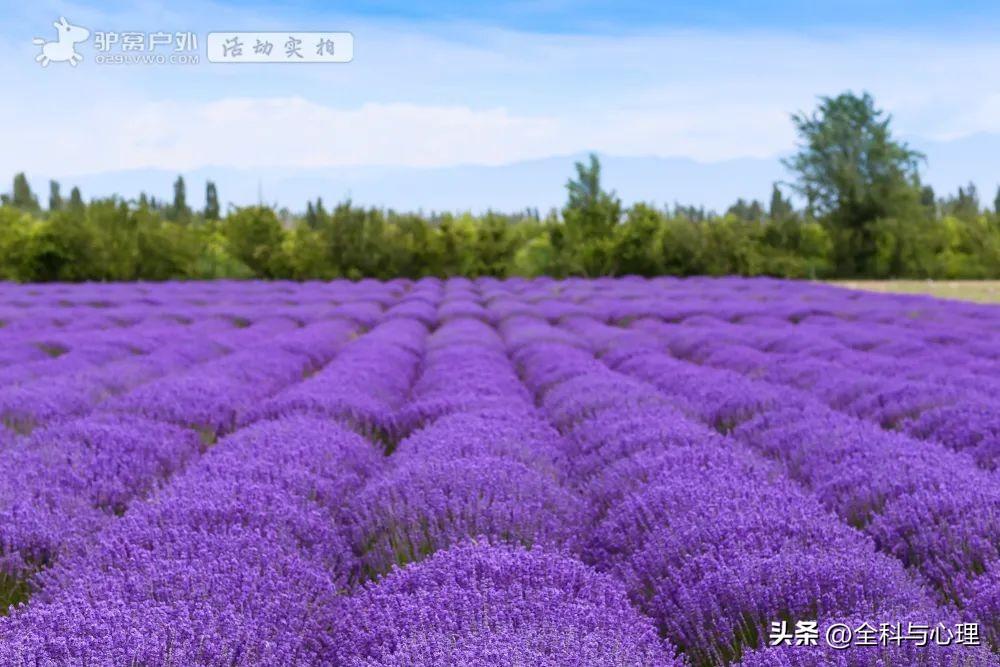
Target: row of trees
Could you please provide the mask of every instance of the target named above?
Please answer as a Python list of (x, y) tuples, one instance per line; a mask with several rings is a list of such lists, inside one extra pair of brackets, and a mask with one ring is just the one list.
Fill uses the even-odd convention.
[(303, 215), (264, 206), (232, 208), (222, 215), (216, 185), (207, 183), (204, 209), (192, 211), (182, 177), (175, 182), (173, 200), (106, 198), (85, 203), (76, 187), (65, 200), (57, 183), (51, 182), (47, 209), (43, 210), (22, 173), (0, 206), (0, 280), (53, 281), (248, 277), (309, 279), (436, 276), (732, 274), (811, 278), (833, 277), (1000, 278), (1000, 189), (990, 211), (983, 207), (973, 184), (959, 189), (957, 195), (940, 198), (919, 180), (920, 155), (892, 138), (888, 117), (876, 108), (870, 96), (848, 94), (823, 99), (814, 114), (792, 116), (800, 138), (799, 151), (785, 163), (796, 179), (787, 185), (806, 203), (800, 211), (776, 183), (768, 203), (739, 200), (722, 215), (683, 205), (666, 210), (642, 203), (625, 208), (614, 192), (603, 188), (598, 158), (576, 165), (576, 175), (568, 182), (566, 206), (542, 218), (538, 212), (424, 215), (358, 207), (347, 200), (328, 211), (321, 199), (309, 202)]

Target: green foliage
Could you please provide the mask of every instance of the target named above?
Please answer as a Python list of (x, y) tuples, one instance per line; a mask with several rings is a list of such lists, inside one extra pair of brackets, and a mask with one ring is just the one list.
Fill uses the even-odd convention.
[(289, 267), (284, 254), (284, 230), (274, 211), (264, 206), (252, 206), (238, 209), (226, 217), (224, 228), (229, 252), (231, 256), (241, 262), (257, 276), (268, 278), (280, 277), (289, 273)]
[(73, 187), (71, 191), (69, 203), (67, 208), (71, 211), (78, 215), (83, 215), (85, 206), (81, 193), (78, 187)]
[(14, 175), (12, 193), (9, 195), (3, 195), (1, 200), (3, 204), (12, 206), (21, 210), (31, 212), (36, 212), (40, 210), (38, 199), (31, 189), (25, 174), (21, 172)]
[(732, 215), (741, 220), (753, 222), (754, 221), (760, 221), (764, 218), (765, 214), (763, 206), (759, 201), (755, 200), (748, 202), (741, 198), (739, 198), (736, 203), (727, 210), (727, 215)]
[[(498, 213), (427, 216), (356, 207), (345, 201), (312, 225), (303, 217), (285, 222), (273, 209), (258, 206), (236, 209), (220, 220), (197, 218), (194, 224), (170, 220), (165, 210), (144, 197), (133, 203), (111, 198), (40, 214), (0, 205), (0, 279), (26, 281), (145, 280), (233, 278), (350, 279), (437, 276), (579, 275), (600, 265), (606, 275), (767, 275), (795, 278), (837, 278), (836, 227), (797, 214), (751, 220), (734, 213), (693, 221), (683, 209), (665, 210), (637, 203), (605, 235), (583, 239), (579, 245), (569, 240), (575, 232), (559, 217), (506, 216)], [(869, 276), (880, 278), (1000, 278), (1000, 216), (982, 214), (967, 219), (956, 215), (878, 218), (870, 226), (875, 252)]]
[(285, 255), (288, 259), (288, 277), (297, 280), (319, 279), (328, 280), (337, 276), (329, 265), (327, 252), (323, 245), (323, 239), (320, 233), (303, 220), (296, 224), (286, 237), (283, 248)]
[(220, 216), (220, 208), (217, 190), (215, 183), (211, 181), (206, 181), (206, 202), (203, 216), (207, 220), (218, 220)]
[(948, 215), (960, 218), (967, 221), (976, 219), (980, 214), (980, 206), (977, 189), (974, 183), (969, 183), (966, 187), (959, 187), (956, 197), (947, 197), (940, 202), (941, 209), (944, 215)]
[(558, 231), (558, 243), (553, 242), (553, 247), (559, 247), (563, 256), (562, 261), (567, 272), (586, 276), (605, 275), (613, 270), (614, 233), (622, 215), (621, 203), (614, 193), (602, 189), (600, 177), (601, 169), (596, 154), (589, 157), (589, 164), (575, 163), (577, 178), (567, 183), (568, 201), (563, 210), (564, 227)]
[(79, 281), (96, 277), (99, 267), (95, 266), (93, 253), (94, 241), (90, 226), (85, 218), (81, 218), (69, 211), (59, 211), (39, 223), (28, 237), (22, 269), (38, 281)]
[(794, 208), (790, 200), (785, 198), (778, 185), (779, 184), (773, 184), (772, 191), (768, 212), (770, 218), (777, 221), (794, 218), (795, 214)]
[(191, 210), (187, 204), (186, 187), (184, 180), (182, 176), (178, 176), (173, 187), (174, 193), (173, 202), (168, 211), (168, 216), (170, 220), (183, 223), (190, 221), (191, 217)]
[(319, 226), (319, 219), (312, 202), (307, 202), (307, 207), (304, 218), (304, 222), (309, 229), (317, 229)]
[(60, 186), (58, 182), (54, 180), (50, 180), (49, 184), (50, 186), (49, 203), (48, 208), (50, 212), (60, 210), (63, 206), (63, 201), (60, 192)]
[(552, 246), (549, 234), (544, 233), (531, 239), (519, 247), (514, 256), (511, 269), (509, 274), (530, 277), (545, 275), (547, 269), (549, 275), (558, 276), (556, 269), (556, 259), (554, 250)]
[(515, 227), (508, 218), (497, 213), (489, 212), (478, 220), (469, 215), (463, 216), (464, 225), (471, 230), (474, 238), (472, 251), (469, 255), (472, 262), (472, 269), (469, 274), (475, 276), (490, 276), (500, 278), (507, 277), (520, 243), (515, 233)]
[(225, 278), (349, 279), (439, 276), (699, 275), (766, 275), (790, 278), (868, 277), (875, 278), (1000, 278), (1000, 189), (995, 202), (996, 214), (982, 211), (974, 185), (962, 186), (956, 195), (938, 199), (930, 187), (921, 187), (915, 169), (917, 154), (892, 140), (887, 119), (868, 97), (848, 94), (824, 99), (815, 115), (794, 117), (802, 142), (800, 153), (788, 162), (799, 178), (794, 188), (808, 199), (806, 211), (798, 211), (775, 184), (767, 208), (759, 201), (739, 199), (722, 216), (693, 205), (661, 209), (641, 202), (625, 209), (613, 191), (603, 189), (600, 164), (595, 156), (575, 165), (576, 177), (568, 182), (566, 207), (541, 219), (535, 210), (517, 214), (415, 214), (355, 206), (348, 199), (328, 212), (321, 199), (309, 203), (301, 218), (264, 206), (237, 208), (222, 216), (214, 183), (207, 182), (205, 209), (194, 214), (188, 206), (183, 178), (176, 179), (172, 204), (142, 194), (135, 202), (110, 197), (85, 203), (77, 187), (64, 202), (57, 182), (50, 182), (49, 210), (43, 212), (22, 173), (0, 205), (0, 280), (40, 281), (212, 279)]
[(614, 242), (611, 254), (615, 262), (615, 275), (634, 275), (651, 276), (656, 275), (662, 271), (661, 249), (657, 241), (664, 217), (655, 209), (644, 204), (637, 204), (628, 211), (625, 221), (615, 229)]
[(39, 221), (30, 215), (6, 204), (0, 207), (0, 280), (20, 280), (32, 274), (27, 270), (29, 242)]
[(800, 139), (799, 152), (784, 163), (797, 175), (795, 188), (808, 202), (807, 213), (817, 216), (831, 229), (834, 246), (834, 260), (838, 273), (845, 275), (869, 275), (876, 269), (878, 250), (876, 222), (883, 219), (915, 220), (923, 214), (917, 166), (923, 156), (906, 145), (893, 139), (889, 126), (891, 117), (875, 107), (873, 98), (865, 92), (860, 97), (848, 92), (835, 97), (822, 97), (818, 110), (811, 115), (795, 114), (792, 119)]
[(659, 248), (662, 264), (661, 272), (671, 275), (686, 276), (706, 273), (706, 241), (704, 230), (705, 224), (676, 213), (672, 216), (666, 216), (661, 228), (659, 238)]

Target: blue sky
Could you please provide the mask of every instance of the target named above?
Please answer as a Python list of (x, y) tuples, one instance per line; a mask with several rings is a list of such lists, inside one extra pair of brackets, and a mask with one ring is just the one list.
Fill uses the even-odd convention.
[[(368, 0), (329, 2), (245, 2), (229, 4), (243, 8), (249, 16), (260, 12), (297, 18), (350, 17), (409, 23), (451, 23), (464, 22), (529, 32), (602, 34), (660, 27), (690, 27), (742, 30), (750, 28), (785, 29), (791, 30), (840, 28), (891, 29), (924, 29), (934, 32), (944, 29), (985, 29), (1000, 16), (997, 3), (987, 0), (942, 2), (938, 0), (846, 0), (824, 2), (813, 0), (674, 1), (624, 0), (599, 2), (574, 0), (524, 0), (487, 2), (441, 1)], [(136, 4), (126, 2), (101, 2), (108, 14), (129, 15)]]
[[(792, 30), (838, 27), (943, 29), (948, 28), (982, 28), (984, 21), (995, 21), (1000, 14), (996, 3), (985, 0), (949, 2), (937, 0), (843, 0), (836, 2), (773, 0), (658, 2), (646, 0), (623, 0), (607, 2), (545, 0), (538, 2), (409, 2), (393, 0), (369, 2), (337, 2), (336, 7), (339, 12), (350, 15), (410, 21), (466, 21), (525, 31), (563, 33), (602, 33), (660, 26), (735, 29), (759, 28)], [(281, 3), (294, 11), (313, 12), (330, 7), (330, 3)], [(261, 8), (275, 7), (275, 3), (260, 3)]]
[[(0, 178), (19, 170), (50, 176), (71, 176), (125, 169), (195, 170), (213, 166), (298, 169), (353, 166), (447, 167), (462, 164), (497, 165), (593, 150), (620, 156), (681, 156), (705, 162), (778, 156), (795, 146), (789, 113), (814, 107), (818, 95), (866, 89), (894, 115), (896, 132), (917, 142), (946, 142), (1000, 131), (1000, 2), (856, 1), (839, 2), (567, 2), (286, 2), (282, 3), (41, 1), (26, 3), (1, 0), (4, 22), (0, 26), (0, 80), (13, 103), (0, 106)], [(57, 62), (43, 70), (34, 61), (33, 37), (51, 38), (59, 15), (94, 31), (159, 31), (282, 30), (348, 30), (355, 34), (355, 60), (343, 65), (98, 65), (91, 40), (77, 47), (85, 61), (76, 69)]]

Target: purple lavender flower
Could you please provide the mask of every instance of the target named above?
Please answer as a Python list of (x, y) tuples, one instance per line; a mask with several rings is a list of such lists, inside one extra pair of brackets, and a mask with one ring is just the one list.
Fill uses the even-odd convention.
[(0, 662), (187, 665), (192, 664), (318, 664), (329, 652), (329, 630), (337, 616), (342, 592), (358, 568), (347, 542), (334, 520), (342, 504), (379, 465), (379, 456), (369, 442), (332, 422), (295, 416), (283, 421), (261, 422), (230, 436), (146, 503), (138, 504), (99, 534), (92, 543), (70, 553), (38, 577), (39, 589), (28, 604), (0, 621)]
[(490, 546), (481, 541), (463, 543), (402, 569), (363, 589), (346, 603), (332, 643), (342, 665), (419, 665), (423, 666), (521, 664), (552, 666), (683, 665), (670, 646), (660, 640), (650, 622), (628, 605), (620, 585), (571, 558), (536, 547), (529, 550), (510, 546)]
[(372, 480), (352, 502), (347, 518), (353, 525), (353, 545), (369, 574), (387, 573), (394, 565), (409, 563), (470, 537), (481, 536), (491, 541), (524, 544), (569, 545), (575, 536), (583, 508), (579, 500), (550, 477), (517, 461), (492, 456), (477, 456), (465, 458), (407, 458), (381, 477)]

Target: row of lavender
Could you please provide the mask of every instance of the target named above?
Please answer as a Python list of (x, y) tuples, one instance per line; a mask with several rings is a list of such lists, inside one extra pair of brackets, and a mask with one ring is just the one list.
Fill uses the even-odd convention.
[[(931, 302), (907, 303), (892, 322), (889, 305), (815, 287), (736, 281), (511, 281), (212, 286), (206, 298), (178, 287), (114, 286), (124, 310), (143, 302), (150, 312), (122, 317), (109, 295), (74, 294), (70, 287), (45, 296), (34, 327), (28, 314), (10, 318), (23, 349), (54, 345), (60, 354), (10, 360), (1, 370), (94, 353), (82, 369), (67, 363), (0, 383), (10, 393), (46, 377), (87, 385), (127, 376), (73, 409), (13, 418), (0, 461), (33, 474), (1, 491), (11, 528), (1, 527), (8, 597), (31, 599), (0, 623), (0, 659), (6, 664), (635, 664), (996, 664), (990, 650), (965, 647), (765, 648), (772, 621), (952, 623), (976, 619), (995, 643), (994, 525), (988, 474), (934, 438), (902, 443), (955, 459), (935, 477), (920, 469), (891, 489), (892, 470), (867, 470), (886, 451), (867, 452), (865, 438), (900, 439), (876, 424), (843, 415), (814, 396), (671, 357), (674, 330), (718, 324), (723, 327), (802, 327), (862, 321), (988, 364), (994, 329), (990, 312)], [(173, 329), (119, 356), (97, 354), (126, 329), (138, 334), (166, 323)], [(801, 439), (812, 422), (846, 441), (815, 473), (808, 458), (825, 455), (817, 438)], [(83, 333), (75, 338), (55, 310), (106, 309), (110, 317), (79, 318)], [(988, 511), (951, 532), (948, 521), (974, 501)], [(929, 508), (942, 513), (917, 535), (911, 522)], [(948, 317), (977, 338), (941, 334)], [(185, 351), (184, 364), (158, 366), (174, 347)]]
[[(29, 579), (73, 543), (89, 537), (125, 511), (133, 500), (146, 496), (199, 455), (218, 433), (232, 426), (237, 414), (258, 399), (323, 364), (348, 337), (374, 322), (395, 298), (392, 288), (367, 285), (333, 302), (331, 293), (301, 296), (310, 309), (295, 303), (282, 310), (270, 304), (230, 306), (224, 298), (204, 307), (201, 289), (186, 289), (188, 304), (174, 307), (155, 302), (138, 306), (129, 298), (95, 307), (49, 306), (44, 299), (32, 304), (13, 297), (8, 303), (2, 333), (8, 343), (0, 370), (0, 408), (6, 443), (0, 461), (4, 479), (0, 492), (0, 600), (16, 603), (30, 592)], [(90, 287), (72, 290), (82, 302), (97, 297), (86, 294)], [(112, 286), (107, 293), (134, 292), (133, 286)], [(32, 294), (45, 288), (18, 288)]]

